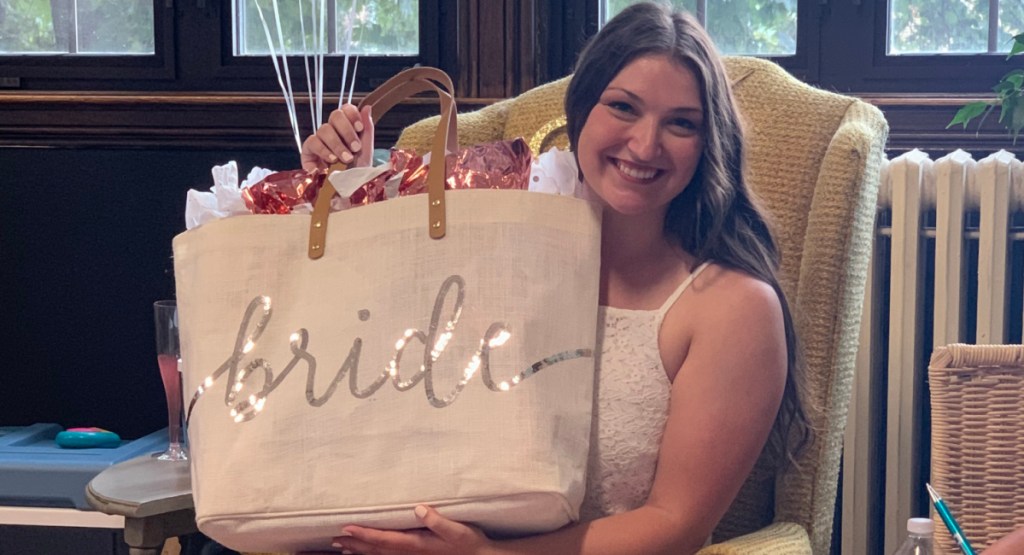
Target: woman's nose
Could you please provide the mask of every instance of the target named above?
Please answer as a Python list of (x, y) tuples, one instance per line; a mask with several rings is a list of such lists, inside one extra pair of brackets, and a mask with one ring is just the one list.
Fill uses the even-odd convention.
[(653, 161), (660, 153), (661, 146), (660, 143), (659, 131), (657, 123), (646, 119), (641, 119), (632, 127), (630, 139), (628, 143), (628, 147), (632, 155), (639, 161)]

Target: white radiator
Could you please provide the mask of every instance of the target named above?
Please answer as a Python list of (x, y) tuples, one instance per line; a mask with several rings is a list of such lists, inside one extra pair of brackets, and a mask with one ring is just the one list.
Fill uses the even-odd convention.
[(987, 344), (1020, 343), (1024, 304), (1024, 163), (1002, 150), (977, 162), (961, 149), (934, 161), (916, 149), (884, 163), (875, 234), (856, 372), (844, 447), (842, 496), (841, 545), (843, 555), (893, 553), (904, 535), (907, 518), (928, 515), (929, 507), (923, 485), (928, 476), (930, 431), (926, 382), (928, 360), (934, 346), (957, 342)]

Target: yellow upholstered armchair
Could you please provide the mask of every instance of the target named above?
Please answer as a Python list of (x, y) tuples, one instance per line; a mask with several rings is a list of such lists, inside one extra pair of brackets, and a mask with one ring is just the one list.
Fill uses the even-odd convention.
[[(781, 281), (794, 312), (806, 362), (805, 403), (817, 438), (782, 474), (759, 463), (713, 535), (716, 544), (703, 549), (702, 554), (745, 553), (827, 553), (830, 545), (843, 436), (849, 403), (881, 163), (888, 124), (877, 109), (859, 100), (808, 87), (771, 62), (748, 57), (729, 57), (725, 63), (747, 128), (749, 181), (771, 214), (783, 255)], [(465, 145), (524, 136), (542, 151), (551, 146), (567, 147), (567, 136), (558, 130), (567, 78), (534, 89), (478, 111), (459, 115), (460, 142)], [(398, 146), (424, 148), (436, 126), (428, 120), (405, 129)]]

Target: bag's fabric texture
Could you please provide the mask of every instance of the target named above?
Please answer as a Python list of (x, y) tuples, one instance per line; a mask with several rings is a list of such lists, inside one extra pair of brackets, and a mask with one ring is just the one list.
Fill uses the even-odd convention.
[(243, 551), (289, 551), (329, 549), (331, 540), (346, 522), (397, 529), (418, 527), (412, 507), (427, 502), (447, 515), (504, 535), (549, 531), (577, 519), (590, 440), (601, 213), (581, 199), (511, 190), (459, 190), (446, 192), (447, 231), (443, 239), (430, 239), (427, 221), (428, 195), (404, 197), (331, 214), (319, 259), (307, 254), (310, 215), (249, 215), (214, 221), (182, 234), (174, 239), (175, 269), (186, 392), (200, 392), (189, 411), (193, 493), (199, 529), (226, 546)]
[[(792, 307), (807, 369), (800, 384), (816, 439), (781, 475), (761, 460), (714, 533), (716, 542), (752, 532), (773, 522), (796, 522), (808, 535), (814, 554), (829, 551), (844, 431), (851, 391), (881, 165), (888, 127), (880, 110), (862, 101), (804, 85), (771, 61), (747, 57), (726, 57), (724, 61), (747, 132), (748, 182), (765, 203), (782, 253), (781, 284)], [(540, 150), (568, 145), (565, 132), (550, 134), (550, 122), (564, 121), (564, 96), (569, 77), (536, 88), (473, 113), (458, 115), (461, 138), (468, 142), (481, 142), (522, 135)], [(416, 148), (437, 124), (427, 120), (406, 128), (397, 145)]]

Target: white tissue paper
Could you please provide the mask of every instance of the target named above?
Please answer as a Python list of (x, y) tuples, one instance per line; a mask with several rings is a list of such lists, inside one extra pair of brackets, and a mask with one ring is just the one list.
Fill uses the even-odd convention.
[(528, 186), (529, 191), (540, 192), (580, 198), (587, 198), (587, 188), (580, 182), (578, 166), (573, 153), (553, 147), (549, 150), (534, 158), (532, 162)]
[(242, 199), (241, 190), (260, 181), (274, 171), (264, 168), (254, 167), (244, 181), (239, 185), (237, 164), (235, 160), (223, 165), (213, 167), (211, 171), (214, 183), (209, 192), (205, 192), (190, 189), (187, 194), (185, 215), (186, 223), (186, 229), (191, 229), (215, 219), (250, 213)]

